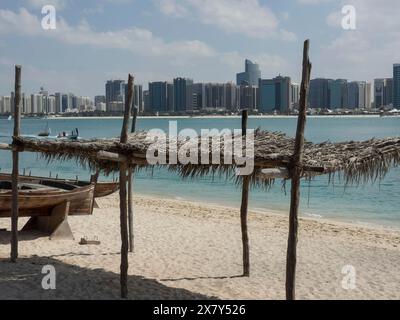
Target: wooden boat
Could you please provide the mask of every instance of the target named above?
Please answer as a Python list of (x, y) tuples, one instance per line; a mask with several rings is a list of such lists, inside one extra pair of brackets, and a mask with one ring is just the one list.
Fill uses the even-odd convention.
[[(93, 207), (94, 184), (80, 187), (75, 185), (59, 182), (42, 180), (39, 184), (35, 184), (24, 182), (19, 183), (19, 216), (25, 217), (44, 216), (50, 215), (54, 207), (69, 201), (69, 210), (68, 215), (91, 215)], [(0, 217), (11, 217), (12, 195), (12, 185), (10, 181), (0, 179)]]
[[(40, 182), (44, 180), (46, 181), (50, 181), (69, 184), (81, 187), (90, 185), (92, 182), (76, 180), (60, 179), (32, 176), (20, 175), (19, 180), (20, 182), (36, 184), (40, 184)], [(104, 197), (112, 194), (119, 190), (119, 182), (97, 182), (95, 184), (94, 197), (97, 198)], [(11, 174), (0, 173), (0, 180), (7, 181), (11, 181)]]

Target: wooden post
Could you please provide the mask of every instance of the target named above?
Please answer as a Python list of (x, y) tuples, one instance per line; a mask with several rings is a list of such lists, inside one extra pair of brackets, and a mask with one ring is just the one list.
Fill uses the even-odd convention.
[[(120, 197), (120, 222), (121, 244), (121, 255), (120, 274), (121, 294), (121, 298), (127, 298), (128, 294), (128, 288), (127, 284), (128, 280), (128, 251), (129, 247), (127, 217), (127, 189), (126, 185), (127, 179), (127, 168), (128, 166), (126, 162), (119, 163), (120, 189), (119, 193)], [(125, 109), (120, 141), (122, 143), (126, 143), (128, 139), (128, 126), (131, 109), (133, 94), (133, 77), (129, 74), (128, 83), (128, 92), (125, 103)]]
[[(16, 262), (18, 255), (18, 228), (19, 200), (18, 193), (19, 159), (19, 155), (18, 151), (15, 146), (12, 153), (13, 155), (12, 184), (12, 207), (11, 230), (11, 252), (10, 257), (12, 262)], [(17, 138), (20, 134), (20, 111), (21, 89), (21, 66), (17, 65), (15, 67), (15, 88), (14, 111), (14, 129), (13, 136)]]
[(311, 64), (309, 60), (309, 40), (304, 41), (303, 58), (302, 80), (300, 94), (299, 112), (296, 136), (293, 156), (290, 170), (291, 178), (291, 198), (289, 220), (289, 229), (287, 251), (286, 278), (286, 300), (295, 300), (295, 283), (296, 267), (297, 247), (298, 225), (298, 216), (300, 193), (300, 180), (302, 175), (303, 167), (304, 135), (306, 120), (306, 114), (308, 102), (309, 87), (311, 70)]
[[(133, 217), (133, 185), (132, 187), (134, 175), (133, 174), (133, 169), (131, 165), (130, 165), (128, 169), (128, 215), (129, 237), (129, 251), (132, 252), (134, 251), (134, 238)], [(135, 132), (136, 128), (137, 113), (137, 109), (134, 105), (133, 108), (133, 113), (132, 120), (131, 133)]]
[[(247, 223), (248, 207), (249, 188), (250, 182), (250, 175), (245, 175), (241, 178), (243, 179), (242, 186), (241, 211), (240, 210), (241, 224), (242, 239), (243, 253), (243, 276), (250, 277), (250, 266), (249, 247), (249, 243)], [(243, 109), (242, 114), (242, 137), (246, 137), (247, 129), (248, 111)]]
[(133, 170), (131, 166), (129, 166), (128, 171), (128, 215), (129, 245), (129, 251), (132, 252), (134, 251), (134, 239), (133, 220), (133, 185), (132, 187), (133, 179)]

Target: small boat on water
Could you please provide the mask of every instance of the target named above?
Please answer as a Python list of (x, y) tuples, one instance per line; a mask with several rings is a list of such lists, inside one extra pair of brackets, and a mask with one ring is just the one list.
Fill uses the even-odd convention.
[(44, 130), (38, 133), (38, 136), (41, 137), (46, 137), (50, 136), (51, 132), (51, 130), (48, 125), (47, 123), (46, 126)]
[[(75, 180), (69, 179), (59, 179), (33, 176), (19, 175), (19, 181), (22, 183), (41, 184), (41, 181), (49, 181), (57, 183), (63, 183), (73, 185), (80, 187), (88, 186), (92, 183), (88, 181)], [(119, 182), (96, 182), (94, 190), (94, 197), (96, 198), (105, 197), (114, 193), (119, 190)], [(7, 181), (11, 182), (11, 174), (0, 173), (0, 181)]]
[[(24, 217), (31, 216), (49, 215), (55, 206), (69, 201), (69, 211), (68, 215), (91, 215), (93, 207), (94, 184), (81, 187), (75, 185), (59, 182), (42, 180), (37, 184), (22, 182), (18, 185), (19, 192), (18, 197), (19, 211), (19, 216)], [(12, 195), (12, 183), (9, 181), (0, 180), (0, 217), (11, 217)]]
[(72, 134), (65, 133), (67, 132), (62, 132), (58, 134), (57, 139), (66, 140), (77, 141), (79, 138), (79, 132), (77, 128), (70, 133)]
[(8, 121), (11, 121), (12, 120), (12, 116), (11, 115), (8, 117)]

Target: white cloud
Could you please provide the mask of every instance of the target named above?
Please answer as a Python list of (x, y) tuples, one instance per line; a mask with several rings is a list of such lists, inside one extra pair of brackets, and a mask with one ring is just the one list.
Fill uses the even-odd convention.
[(331, 0), (298, 0), (298, 2), (302, 4), (315, 5), (325, 3), (333, 1)]
[(187, 15), (188, 13), (187, 9), (182, 5), (181, 5), (175, 0), (158, 0), (158, 5), (161, 12), (167, 15), (175, 16), (177, 17), (181, 17)]
[(18, 12), (6, 10), (0, 10), (0, 33), (17, 34), (22, 35), (47, 37), (65, 43), (73, 45), (88, 45), (107, 48), (128, 50), (137, 54), (148, 56), (178, 56), (207, 57), (215, 54), (214, 49), (203, 42), (196, 40), (178, 41), (166, 42), (162, 39), (157, 37), (149, 30), (135, 27), (114, 31), (99, 32), (94, 30), (84, 21), (75, 26), (71, 26), (63, 19), (58, 20), (56, 30), (43, 30), (39, 19), (23, 8)]
[(158, 0), (156, 2), (161, 12), (168, 15), (175, 16), (184, 16), (193, 18), (198, 20), (204, 24), (216, 26), (220, 29), (228, 33), (233, 33), (242, 34), (249, 37), (262, 39), (274, 37), (279, 37), (284, 35), (283, 40), (287, 40), (291, 41), (296, 39), (295, 33), (290, 32), (279, 29), (279, 20), (272, 10), (265, 6), (260, 4), (259, 0)]
[(64, 8), (66, 6), (67, 2), (67, 0), (26, 0), (27, 4), (33, 7), (37, 8), (41, 8), (46, 5), (53, 5), (56, 9), (60, 10)]
[[(334, 71), (344, 74), (354, 73), (360, 78), (372, 75), (376, 77), (390, 76), (391, 72), (392, 64), (400, 61), (400, 21), (398, 17), (400, 10), (400, 1), (396, 0), (385, 0), (378, 3), (374, 0), (341, 0), (338, 10), (329, 14), (326, 20), (327, 24), (338, 31), (340, 34), (323, 47), (319, 56), (328, 61)], [(353, 5), (356, 10), (356, 30), (352, 30), (346, 31), (341, 28), (341, 20), (343, 16), (340, 9), (345, 5)]]

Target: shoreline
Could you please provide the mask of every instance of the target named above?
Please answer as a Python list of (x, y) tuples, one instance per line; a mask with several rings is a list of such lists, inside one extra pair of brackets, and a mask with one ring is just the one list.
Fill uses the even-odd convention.
[[(374, 230), (400, 232), (400, 226), (395, 226), (383, 224), (376, 222), (365, 222), (357, 220), (335, 218), (317, 217), (311, 214), (303, 214), (300, 209), (299, 218), (308, 221), (331, 224), (336, 224), (343, 227), (359, 227)], [(186, 203), (191, 205), (202, 206), (217, 208), (224, 210), (240, 210), (239, 206), (230, 205), (223, 203), (210, 202), (204, 203), (204, 200), (195, 200), (182, 197), (176, 198), (168, 198), (160, 195), (136, 192), (135, 194), (139, 197), (150, 201), (154, 200), (175, 201)], [(253, 207), (249, 204), (249, 212), (262, 215), (273, 215), (281, 218), (289, 215), (289, 211), (273, 209), (264, 209), (257, 207)]]
[[(190, 116), (186, 115), (178, 116), (171, 116), (138, 116), (138, 119), (204, 119), (239, 119), (242, 117), (239, 115), (218, 115), (196, 116)], [(92, 120), (109, 119), (123, 119), (123, 116), (92, 116), (67, 117), (63, 116), (57, 117), (44, 118), (28, 117), (22, 117), (21, 120), (27, 119), (32, 120), (87, 120), (94, 119)], [(359, 115), (308, 115), (307, 118), (370, 118), (380, 118), (380, 115), (372, 114), (361, 114)], [(249, 115), (250, 119), (282, 119), (291, 118), (296, 119), (299, 117), (296, 115)], [(387, 118), (399, 118), (400, 115), (396, 115), (384, 117)], [(0, 120), (4, 120), (8, 121), (7, 118), (0, 118)]]

